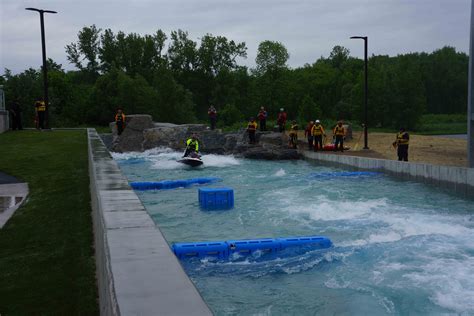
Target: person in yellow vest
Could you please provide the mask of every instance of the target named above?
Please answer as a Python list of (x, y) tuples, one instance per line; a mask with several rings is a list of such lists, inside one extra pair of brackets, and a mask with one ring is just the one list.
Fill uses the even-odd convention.
[(198, 136), (196, 133), (192, 133), (190, 138), (187, 139), (186, 144), (186, 150), (183, 156), (184, 157), (191, 156), (189, 157), (195, 158), (199, 158), (199, 141)]
[(117, 129), (117, 134), (120, 135), (121, 135), (125, 127), (125, 121), (126, 117), (124, 113), (123, 112), (122, 108), (118, 108), (115, 116), (115, 120)]
[(39, 100), (35, 102), (35, 124), (37, 129), (44, 129), (45, 117), (46, 109), (46, 105), (44, 101), (43, 100)]
[(314, 151), (323, 150), (323, 136), (326, 137), (326, 135), (324, 129), (319, 120), (317, 120), (316, 119), (315, 124), (312, 129), (312, 134), (314, 138)]
[(249, 137), (249, 144), (255, 144), (256, 142), (256, 137), (257, 123), (255, 119), (256, 118), (251, 117), (248, 123), (247, 128), (248, 133)]
[[(345, 131), (342, 121), (338, 121), (338, 122), (333, 131), (333, 133), (335, 137), (335, 146), (334, 151), (336, 151), (339, 149), (340, 149), (341, 153), (344, 149), (343, 143), (344, 141)], [(340, 146), (338, 149), (338, 145), (340, 145)]]
[(289, 147), (295, 149), (297, 148), (298, 134), (297, 136), (298, 130), (298, 125), (296, 121), (294, 119), (291, 124), (291, 125), (289, 133)]
[(392, 145), (397, 148), (397, 153), (399, 162), (400, 161), (408, 161), (408, 153), (409, 139), (409, 135), (405, 130), (404, 128), (400, 128), (400, 129), (399, 133), (397, 133), (395, 142)]

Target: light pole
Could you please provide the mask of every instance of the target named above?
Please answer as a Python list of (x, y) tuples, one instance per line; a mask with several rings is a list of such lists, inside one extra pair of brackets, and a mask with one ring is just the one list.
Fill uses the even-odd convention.
[(368, 119), (368, 68), (368, 37), (366, 36), (353, 36), (349, 38), (352, 39), (363, 39), (364, 41), (364, 66), (365, 80), (364, 91), (365, 89), (364, 96), (364, 101), (365, 105), (364, 114), (364, 145), (363, 149), (369, 149), (368, 144), (368, 133), (367, 129)]
[(35, 11), (39, 13), (40, 15), (41, 36), (42, 44), (42, 53), (43, 65), (42, 67), (43, 71), (44, 93), (44, 101), (46, 106), (45, 119), (45, 128), (49, 130), (49, 108), (48, 85), (47, 75), (46, 50), (45, 40), (44, 21), (44, 13), (49, 13), (56, 14), (56, 11), (38, 9), (36, 8), (25, 8), (25, 10)]
[(468, 168), (474, 168), (474, 55), (473, 57), (474, 51), (474, 1), (471, 1), (471, 10), (470, 33), (470, 40), (469, 63), (469, 67), (468, 71), (469, 75), (468, 80), (468, 101), (467, 124), (467, 140)]

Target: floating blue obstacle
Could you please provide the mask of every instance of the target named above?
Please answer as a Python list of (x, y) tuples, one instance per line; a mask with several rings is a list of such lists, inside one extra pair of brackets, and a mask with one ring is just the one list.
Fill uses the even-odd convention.
[(347, 178), (353, 178), (370, 177), (382, 175), (383, 173), (379, 172), (367, 171), (356, 171), (352, 172), (321, 172), (311, 173), (308, 175), (312, 178), (323, 178), (321, 179), (332, 178), (340, 177)]
[(197, 258), (214, 257), (220, 259), (227, 259), (234, 254), (243, 255), (250, 255), (258, 251), (265, 253), (274, 253), (282, 251), (288, 248), (297, 247), (309, 247), (312, 249), (324, 249), (332, 247), (332, 243), (329, 238), (322, 236), (308, 236), (306, 237), (272, 238), (237, 240), (206, 242), (178, 243), (172, 244), (172, 250), (179, 259), (183, 259), (197, 257)]
[(199, 204), (201, 208), (209, 210), (222, 209), (229, 209), (234, 207), (234, 193), (232, 188), (200, 188), (198, 191)]
[(179, 180), (167, 180), (156, 182), (130, 182), (131, 187), (136, 190), (160, 190), (173, 189), (183, 187), (187, 187), (198, 184), (204, 184), (216, 182), (222, 180), (219, 178), (209, 177), (207, 178), (198, 178)]

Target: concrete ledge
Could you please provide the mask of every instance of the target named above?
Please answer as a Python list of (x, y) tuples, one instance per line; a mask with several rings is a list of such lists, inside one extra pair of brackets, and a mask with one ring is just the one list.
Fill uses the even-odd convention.
[(101, 315), (213, 315), (172, 252), (167, 242), (130, 186), (94, 129), (88, 129), (89, 164), (91, 199), (93, 215), (98, 287)]
[(307, 160), (314, 160), (345, 165), (358, 168), (365, 169), (381, 170), (397, 176), (412, 180), (419, 181), (455, 191), (467, 196), (474, 196), (474, 168), (469, 168), (442, 166), (428, 164), (407, 162), (403, 162), (392, 160), (377, 159), (351, 156), (305, 151), (300, 152)]

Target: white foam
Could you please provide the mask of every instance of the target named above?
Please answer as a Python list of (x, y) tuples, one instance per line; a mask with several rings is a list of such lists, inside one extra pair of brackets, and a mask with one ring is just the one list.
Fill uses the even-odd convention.
[(282, 177), (286, 175), (286, 173), (284, 169), (281, 168), (273, 174), (273, 176), (280, 177)]
[(234, 157), (235, 156), (229, 155), (230, 156), (222, 155), (218, 155), (211, 154), (207, 155), (204, 155), (200, 158), (204, 161), (204, 166), (215, 167), (224, 167), (238, 165), (240, 164), (239, 160)]

